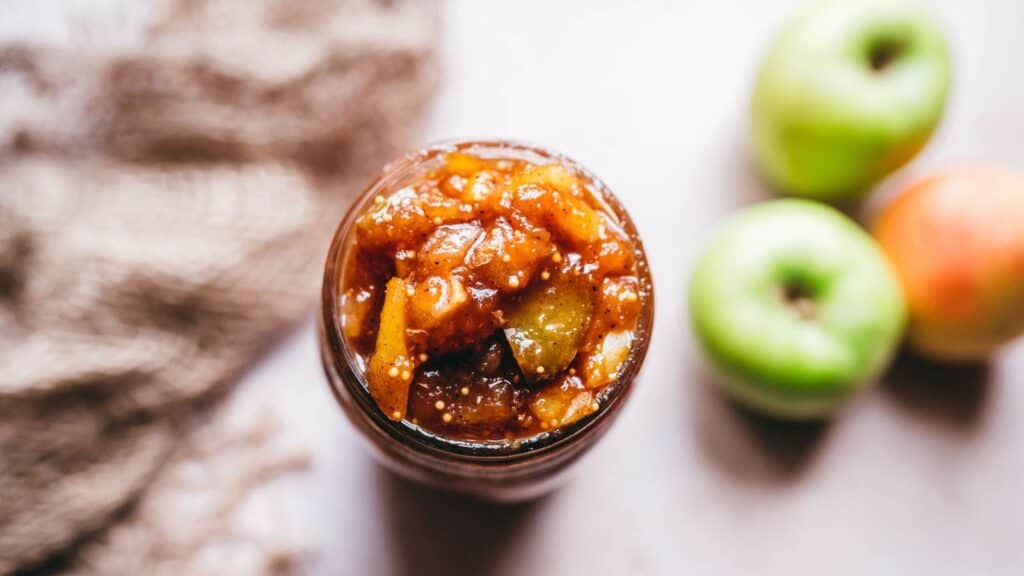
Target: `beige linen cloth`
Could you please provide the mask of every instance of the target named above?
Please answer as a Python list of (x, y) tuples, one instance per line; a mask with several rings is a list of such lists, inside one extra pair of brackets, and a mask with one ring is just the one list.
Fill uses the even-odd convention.
[[(302, 464), (293, 457), (269, 454), (257, 447), (273, 435), (272, 424), (261, 424), (239, 437), (226, 437), (209, 405), (282, 329), (315, 304), (326, 244), (347, 202), (391, 155), (409, 144), (410, 131), (436, 87), (437, 2), (421, 0), (109, 1), (5, 4), (0, 49), (0, 575), (20, 570), (85, 574), (202, 574), (197, 556), (238, 495), (265, 473)], [(180, 506), (181, 480), (198, 461), (202, 488), (217, 494), (204, 517), (187, 516)], [(288, 558), (270, 553), (263, 565), (219, 563), (208, 573), (282, 573), (296, 568)]]

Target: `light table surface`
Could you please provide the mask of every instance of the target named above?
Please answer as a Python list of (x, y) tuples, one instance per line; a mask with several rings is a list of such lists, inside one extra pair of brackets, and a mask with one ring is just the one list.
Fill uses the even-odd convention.
[[(455, 137), (501, 137), (537, 142), (565, 152), (596, 172), (626, 202), (645, 240), (656, 283), (656, 327), (644, 373), (619, 421), (561, 491), (525, 507), (491, 507), (413, 487), (385, 473), (369, 459), (330, 395), (320, 369), (312, 319), (281, 343), (247, 375), (233, 403), (276, 406), (288, 435), (314, 452), (313, 469), (258, 496), (284, 516), (276, 528), (318, 548), (317, 574), (844, 574), (1022, 574), (1024, 558), (1024, 345), (1009, 350), (986, 369), (949, 369), (902, 360), (886, 382), (857, 401), (829, 426), (781, 425), (746, 417), (720, 398), (699, 367), (686, 318), (685, 291), (689, 270), (702, 244), (723, 218), (738, 206), (770, 196), (749, 166), (745, 136), (747, 100), (760, 55), (795, 1), (641, 2), (464, 2), (447, 4), (446, 84), (428, 120), (424, 142)], [(971, 2), (934, 2), (953, 43), (956, 79), (945, 122), (925, 152), (887, 185), (889, 189), (934, 167), (957, 161), (989, 160), (1024, 170), (1024, 4), (1015, 0)]]

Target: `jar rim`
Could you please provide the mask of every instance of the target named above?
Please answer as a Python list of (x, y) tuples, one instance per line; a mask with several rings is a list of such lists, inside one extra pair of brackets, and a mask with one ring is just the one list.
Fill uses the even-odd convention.
[[(599, 423), (614, 414), (624, 402), (645, 359), (653, 329), (654, 292), (650, 269), (641, 239), (634, 223), (622, 203), (599, 178), (573, 159), (544, 147), (516, 141), (494, 139), (490, 140), (448, 140), (434, 143), (404, 155), (386, 165), (364, 191), (356, 197), (335, 231), (327, 256), (322, 290), (321, 323), (330, 358), (324, 357), (324, 362), (332, 362), (349, 395), (375, 427), (402, 444), (410, 444), (418, 451), (442, 457), (475, 462), (509, 462), (549, 453), (582, 437)], [(365, 373), (360, 367), (358, 357), (345, 336), (340, 323), (340, 295), (344, 272), (354, 244), (354, 224), (380, 191), (396, 189), (400, 179), (414, 177), (429, 169), (426, 163), (453, 152), (466, 152), (486, 157), (517, 159), (538, 162), (556, 162), (566, 167), (584, 182), (594, 199), (601, 201), (606, 212), (616, 218), (629, 237), (637, 256), (638, 275), (641, 283), (641, 306), (634, 343), (615, 382), (607, 385), (598, 393), (598, 410), (573, 423), (527, 437), (512, 440), (474, 441), (445, 438), (407, 420), (394, 421), (386, 417), (370, 395)], [(336, 382), (329, 383), (337, 396)]]

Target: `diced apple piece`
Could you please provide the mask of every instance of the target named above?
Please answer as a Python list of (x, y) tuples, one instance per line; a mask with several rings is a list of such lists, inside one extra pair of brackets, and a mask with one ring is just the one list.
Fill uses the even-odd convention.
[(603, 274), (613, 276), (630, 273), (635, 265), (635, 254), (627, 236), (619, 228), (617, 224), (604, 214), (599, 214), (605, 233), (593, 247), (592, 257), (596, 260)]
[(500, 203), (502, 192), (496, 181), (495, 174), (491, 172), (481, 171), (470, 177), (462, 191), (461, 198), (464, 202), (470, 203), (478, 209), (485, 208), (496, 208)]
[(373, 293), (366, 289), (348, 289), (343, 295), (341, 301), (341, 323), (344, 334), (350, 340), (354, 340), (363, 334), (366, 319), (373, 307)]
[(382, 307), (375, 350), (371, 358), (367, 378), (371, 395), (385, 415), (392, 420), (401, 420), (405, 416), (412, 373), (415, 367), (409, 354), (406, 338), (407, 313), (406, 308), (408, 298), (405, 282), (400, 278), (395, 277), (386, 284), (384, 303)]
[(395, 267), (395, 272), (397, 276), (406, 277), (412, 273), (414, 265), (416, 261), (416, 252), (409, 249), (400, 249), (395, 251), (393, 259)]
[(634, 335), (632, 330), (622, 330), (608, 333), (594, 351), (587, 357), (584, 370), (586, 374), (584, 378), (586, 387), (590, 389), (600, 388), (612, 382), (618, 375), (622, 364), (628, 356)]
[(531, 185), (546, 187), (567, 194), (572, 194), (578, 191), (580, 181), (566, 168), (559, 164), (543, 164), (545, 165), (530, 166), (517, 175), (513, 183), (514, 186)]
[(552, 386), (539, 392), (530, 405), (530, 411), (539, 419), (543, 428), (555, 428), (570, 424), (594, 412), (597, 408), (593, 392), (581, 388), (577, 378), (571, 377), (559, 386)]
[(444, 178), (441, 182), (440, 189), (449, 196), (457, 198), (460, 198), (467, 182), (467, 178), (457, 173), (453, 173)]
[(440, 226), (429, 236), (420, 249), (417, 259), (417, 269), (433, 272), (446, 272), (462, 264), (467, 252), (470, 248), (484, 232), (480, 226), (474, 223), (463, 223)]
[(600, 235), (601, 220), (597, 212), (592, 209), (582, 200), (571, 197), (561, 197), (556, 205), (557, 211), (550, 223), (565, 236), (578, 244), (585, 244), (597, 241)]
[(603, 282), (599, 297), (599, 322), (594, 325), (602, 331), (611, 331), (632, 327), (635, 323), (641, 307), (641, 291), (638, 279), (634, 276), (623, 276), (614, 278), (605, 278)]
[(462, 209), (458, 200), (446, 196), (438, 190), (417, 191), (410, 186), (399, 190), (371, 206), (368, 210), (357, 222), (359, 242), (368, 247), (381, 247), (407, 243), (410, 239), (429, 234), (441, 223), (463, 222), (472, 219), (473, 214)]
[(449, 172), (466, 176), (471, 175), (477, 172), (484, 170), (486, 167), (485, 161), (478, 157), (460, 152), (452, 152), (445, 156), (446, 167)]
[(517, 228), (504, 218), (498, 218), (482, 240), (475, 245), (467, 260), (469, 266), (473, 268), (488, 282), (510, 292), (526, 287), (538, 264), (551, 253), (552, 247), (545, 234), (527, 232)]
[(454, 276), (445, 278), (437, 276), (433, 276), (418, 284), (412, 292), (410, 304), (410, 311), (412, 323), (418, 328), (426, 329), (433, 328), (448, 320), (459, 308), (468, 302), (468, 295), (460, 279)]
[(565, 370), (575, 357), (590, 320), (592, 304), (587, 292), (583, 287), (573, 283), (537, 285), (529, 291), (507, 317), (507, 324), (504, 332), (514, 356), (525, 377), (531, 381), (543, 380), (556, 375)]
[(599, 213), (590, 207), (583, 199), (567, 194), (561, 194), (549, 188), (528, 184), (516, 188), (514, 200), (515, 206), (522, 212), (542, 221), (560, 236), (579, 246), (593, 243), (600, 239), (602, 223)]

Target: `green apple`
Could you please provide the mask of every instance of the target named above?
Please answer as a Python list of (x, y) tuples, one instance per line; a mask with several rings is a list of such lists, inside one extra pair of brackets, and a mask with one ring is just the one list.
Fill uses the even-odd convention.
[(901, 286), (880, 246), (851, 219), (829, 206), (801, 199), (783, 199), (748, 207), (729, 219), (698, 262), (690, 283), (690, 316), (697, 338), (724, 390), (742, 404), (771, 416), (788, 419), (817, 419), (829, 416), (857, 392), (872, 383), (887, 366), (902, 338), (907, 312)]
[(937, 23), (919, 2), (912, 0), (823, 0), (811, 3), (786, 26), (768, 52), (757, 77), (750, 110), (753, 151), (761, 170), (774, 185), (791, 194), (826, 201), (849, 200), (865, 192), (871, 185), (910, 160), (925, 144), (942, 116), (952, 78), (948, 45)]

